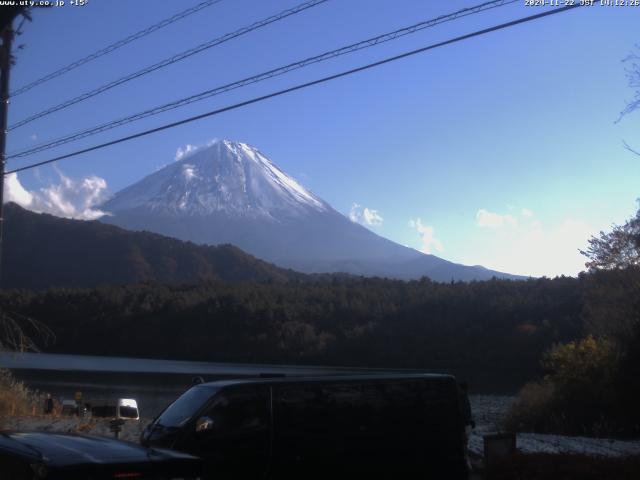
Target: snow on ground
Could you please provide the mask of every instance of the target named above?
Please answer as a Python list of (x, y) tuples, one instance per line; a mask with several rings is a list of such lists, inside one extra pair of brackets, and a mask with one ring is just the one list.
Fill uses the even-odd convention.
[(472, 410), (472, 414), (478, 428), (487, 428), (494, 431), (499, 429), (499, 425), (505, 413), (516, 399), (516, 396), (504, 395), (469, 395)]
[[(640, 440), (626, 441), (599, 438), (573, 437), (547, 434), (525, 433), (518, 433), (516, 437), (516, 448), (523, 453), (551, 453), (556, 454), (565, 453), (580, 454), (594, 456), (621, 457), (633, 455), (640, 455)], [(469, 446), (470, 452), (477, 456), (483, 456), (483, 435), (490, 432), (478, 429), (470, 435)]]
[[(568, 453), (598, 456), (620, 457), (631, 455), (640, 455), (640, 440), (626, 441), (599, 438), (579, 437), (572, 437), (547, 434), (525, 433), (518, 433), (516, 437), (516, 448), (523, 453)], [(476, 428), (472, 433), (469, 440), (469, 448), (471, 453), (476, 456), (483, 456), (484, 443), (483, 435), (500, 431), (500, 424), (501, 418), (515, 399), (513, 396), (489, 395), (471, 395), (470, 399), (473, 415), (476, 422)]]

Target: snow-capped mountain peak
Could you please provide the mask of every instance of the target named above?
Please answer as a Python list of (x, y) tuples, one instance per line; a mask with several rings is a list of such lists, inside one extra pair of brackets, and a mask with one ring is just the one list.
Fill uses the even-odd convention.
[(425, 275), (440, 281), (455, 279), (485, 279), (501, 273), (478, 268), (462, 266), (397, 244), (372, 232), (342, 215), (279, 168), (257, 149), (244, 143), (220, 139), (198, 149), (179, 150), (179, 160), (150, 175), (133, 185), (119, 192), (99, 209), (110, 213), (99, 220), (133, 230), (144, 230), (197, 243), (212, 245), (230, 243), (260, 258), (284, 267), (310, 272), (343, 272), (404, 278), (419, 278)]
[(227, 140), (218, 140), (194, 151), (118, 193), (102, 206), (106, 211), (114, 212), (139, 208), (149, 209), (154, 212), (173, 213), (183, 215), (206, 215), (214, 213), (223, 213), (236, 216), (279, 218), (283, 216), (298, 216), (309, 211), (325, 211), (331, 207), (280, 169), (257, 149), (244, 143)]

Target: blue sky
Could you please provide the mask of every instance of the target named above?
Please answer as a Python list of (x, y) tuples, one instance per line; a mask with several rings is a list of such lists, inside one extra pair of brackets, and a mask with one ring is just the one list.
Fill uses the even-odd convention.
[[(577, 252), (591, 235), (634, 214), (640, 194), (640, 158), (623, 148), (623, 140), (640, 148), (640, 112), (615, 120), (634, 93), (628, 86), (622, 61), (640, 41), (640, 7), (599, 7), (583, 8), (438, 49), (359, 74), (140, 139), (20, 174), (21, 187), (51, 203), (66, 203), (67, 215), (84, 211), (105, 194), (113, 193), (174, 160), (178, 149), (220, 138), (239, 140), (256, 146), (279, 166), (339, 210), (394, 241), (458, 262), (535, 276), (574, 275), (584, 267), (584, 260)], [(363, 39), (481, 2), (477, 1), (333, 0), (10, 132), (9, 152), (170, 101)], [(179, 52), (300, 3), (292, 0), (226, 0), (11, 100), (10, 123)], [(85, 7), (67, 6), (34, 12), (33, 23), (26, 23), (11, 82), (14, 89), (96, 50), (178, 12), (199, 1), (155, 0), (90, 0)], [(410, 36), (188, 106), (25, 159), (9, 161), (9, 169), (189, 116), (539, 11), (546, 7), (524, 7), (525, 1), (428, 29)]]

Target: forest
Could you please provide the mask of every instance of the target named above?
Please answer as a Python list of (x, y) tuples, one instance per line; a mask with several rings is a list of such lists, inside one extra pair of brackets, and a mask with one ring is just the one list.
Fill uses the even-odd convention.
[(6, 311), (11, 311), (43, 323), (55, 333), (55, 340), (41, 346), (45, 351), (54, 352), (237, 362), (266, 362), (419, 369), (433, 371), (449, 371), (461, 375), (478, 388), (515, 387), (540, 374), (541, 354), (554, 344), (578, 338), (584, 331), (585, 303), (590, 277), (543, 279), (521, 281), (499, 280), (465, 283), (438, 283), (425, 279), (407, 282), (374, 278), (336, 277), (311, 282), (305, 281), (242, 283), (203, 282), (190, 285), (143, 284), (101, 287), (89, 289), (53, 289), (38, 293), (17, 290), (0, 292), (0, 306)]

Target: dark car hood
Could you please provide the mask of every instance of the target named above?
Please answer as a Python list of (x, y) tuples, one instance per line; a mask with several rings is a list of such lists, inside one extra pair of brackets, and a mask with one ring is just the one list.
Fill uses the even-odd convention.
[(0, 436), (0, 452), (5, 451), (36, 461), (45, 465), (60, 467), (91, 464), (133, 464), (137, 463), (182, 461), (197, 458), (187, 454), (163, 449), (148, 449), (136, 444), (103, 437), (62, 433), (35, 432), (31, 433), (3, 432)]

